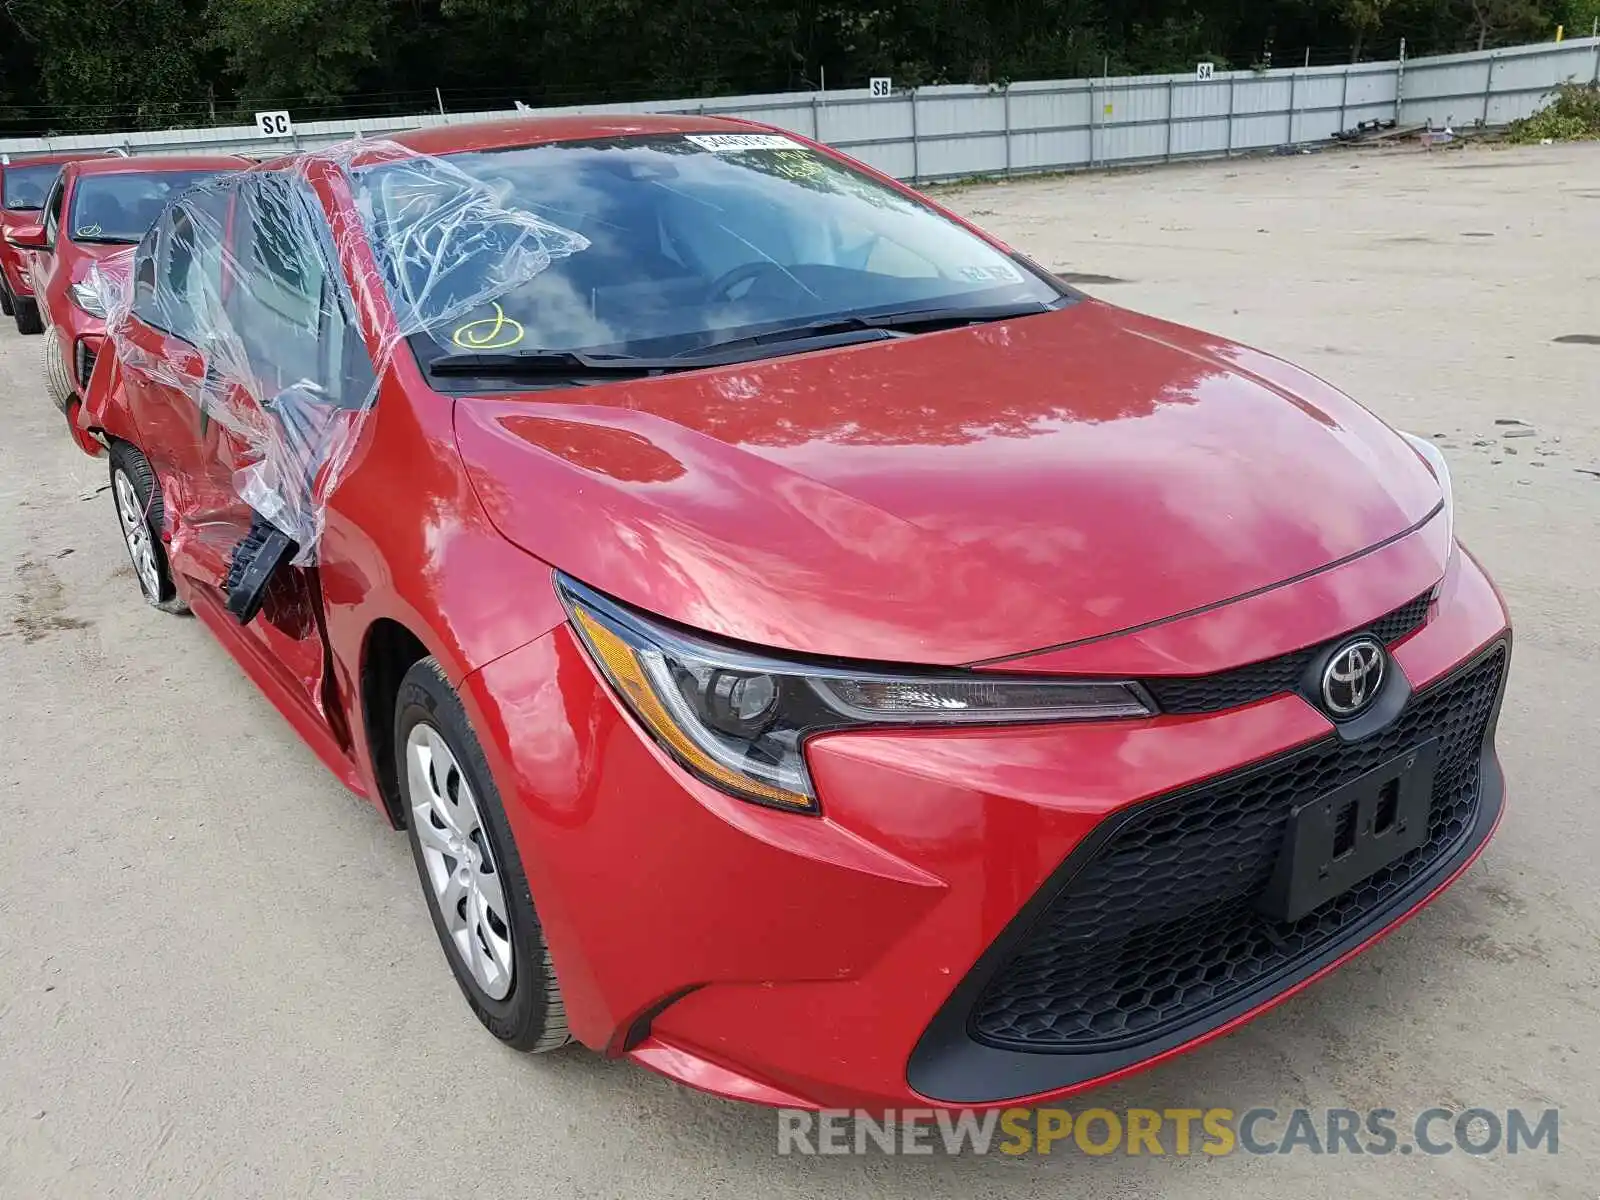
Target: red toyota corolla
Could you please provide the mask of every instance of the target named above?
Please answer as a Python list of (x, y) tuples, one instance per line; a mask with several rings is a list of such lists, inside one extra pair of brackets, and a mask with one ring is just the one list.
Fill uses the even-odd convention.
[(459, 124), (273, 163), (194, 190), (170, 207), (139, 249), (80, 423), (108, 446), (116, 509), (148, 601), (193, 609), (341, 780), (408, 832), (431, 917), (461, 990), (490, 1032), (522, 1050), (580, 1042), (730, 1098), (800, 1106), (1000, 1105), (1062, 1096), (1196, 1046), (1284, 999), (1417, 912), (1473, 861), (1499, 821), (1504, 786), (1492, 743), (1511, 639), (1495, 587), (1453, 537), (1449, 472), (1432, 444), (1397, 433), (1323, 382), (1267, 354), (1089, 299), (907, 189), (807, 140), (739, 122), (672, 117)]
[(25, 252), (8, 240), (12, 230), (37, 225), (52, 184), (64, 164), (85, 155), (81, 152), (11, 158), (0, 155), (0, 313), (13, 317), (19, 333), (34, 334), (44, 331), (43, 318), (33, 296), (33, 288), (27, 269)]
[(250, 165), (248, 158), (213, 156), (100, 157), (70, 161), (56, 169), (35, 224), (17, 226), (6, 231), (11, 253), (22, 256), (35, 293), (32, 303), (47, 333), (45, 380), (51, 400), (71, 417), (103, 343), (105, 315), (92, 274), (97, 264), (137, 244), (170, 199), (195, 184)]

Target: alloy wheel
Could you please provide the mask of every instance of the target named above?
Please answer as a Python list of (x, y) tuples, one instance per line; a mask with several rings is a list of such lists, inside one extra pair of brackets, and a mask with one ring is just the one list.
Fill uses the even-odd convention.
[(409, 732), (406, 749), (407, 785), (411, 824), (417, 838), (429, 883), (455, 952), (479, 988), (492, 1000), (502, 1000), (510, 993), (513, 981), (513, 954), (502, 878), (487, 837), (479, 804), (452, 751), (434, 726), (422, 721)]
[(115, 474), (113, 484), (114, 498), (130, 557), (142, 590), (151, 603), (160, 601), (161, 585), (159, 567), (156, 560), (153, 540), (144, 510), (132, 481), (126, 473), (119, 469)]

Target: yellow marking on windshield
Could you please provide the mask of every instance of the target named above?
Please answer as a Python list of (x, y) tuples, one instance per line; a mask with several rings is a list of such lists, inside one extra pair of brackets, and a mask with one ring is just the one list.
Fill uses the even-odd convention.
[(772, 154), (777, 173), (792, 179), (805, 179), (821, 177), (826, 173), (824, 166), (813, 154), (804, 150), (780, 150)]
[(453, 345), (468, 350), (494, 350), (510, 348), (522, 342), (525, 335), (524, 325), (507, 316), (499, 303), (493, 303), (494, 315), (469, 322), (457, 328), (452, 335)]

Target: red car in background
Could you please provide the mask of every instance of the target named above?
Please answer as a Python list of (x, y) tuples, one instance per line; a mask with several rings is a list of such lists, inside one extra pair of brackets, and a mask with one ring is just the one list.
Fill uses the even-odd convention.
[(86, 156), (81, 152), (10, 158), (0, 162), (0, 312), (13, 318), (20, 333), (32, 334), (44, 331), (43, 318), (33, 298), (33, 288), (27, 273), (24, 252), (7, 240), (13, 229), (37, 225), (51, 187), (63, 164)]
[(1511, 651), (1507, 611), (1483, 569), (1455, 542), (1449, 469), (1432, 443), (1393, 430), (1327, 384), (1269, 354), (1090, 299), (916, 193), (811, 141), (741, 121), (658, 116), (456, 124), (269, 164), (195, 190), (171, 205), (141, 247), (79, 424), (107, 448), (116, 513), (147, 602), (197, 614), (337, 776), (408, 834), (428, 910), (452, 972), (478, 1019), (509, 1046), (544, 1051), (574, 1040), (727, 1097), (780, 1105), (881, 1108), (1037, 1103), (1115, 1078), (1216, 1037), (1295, 993), (1414, 914), (1466, 870), (1496, 828), (1505, 792), (1493, 741)]
[(82, 158), (63, 164), (51, 185), (35, 224), (14, 227), (6, 234), (12, 252), (23, 255), (48, 338), (45, 353), (46, 386), (54, 403), (70, 416), (87, 381), (104, 338), (105, 312), (97, 284), (89, 277), (96, 264), (137, 244), (170, 200), (193, 185), (251, 165), (251, 160), (231, 155), (176, 156)]

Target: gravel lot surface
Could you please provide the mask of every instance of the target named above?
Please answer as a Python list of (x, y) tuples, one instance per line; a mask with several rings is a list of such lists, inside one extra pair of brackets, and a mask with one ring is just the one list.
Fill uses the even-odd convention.
[(1388, 1107), (1407, 1117), (1430, 1107), (1561, 1108), (1560, 1154), (1322, 1157), (779, 1158), (772, 1114), (714, 1100), (580, 1050), (529, 1059), (498, 1048), (462, 1004), (434, 941), (403, 839), (333, 780), (196, 622), (164, 616), (139, 603), (99, 462), (75, 450), (43, 393), (39, 339), (0, 332), (0, 699), (0, 1197), (161, 1196), (917, 1197), (1275, 1197), (1596, 1197), (1593, 1156), (1600, 1141), (1600, 794), (1593, 765), (1600, 693), (1600, 145), (1499, 150), (1334, 153), (947, 189), (945, 200), (1101, 297), (1234, 337), (1306, 364), (1402, 427), (1438, 438), (1454, 464), (1459, 532), (1499, 579), (1518, 620), (1515, 664), (1500, 735), (1512, 802), (1497, 842), (1452, 893), (1386, 943), (1249, 1028), (1094, 1098), (1108, 1107)]

